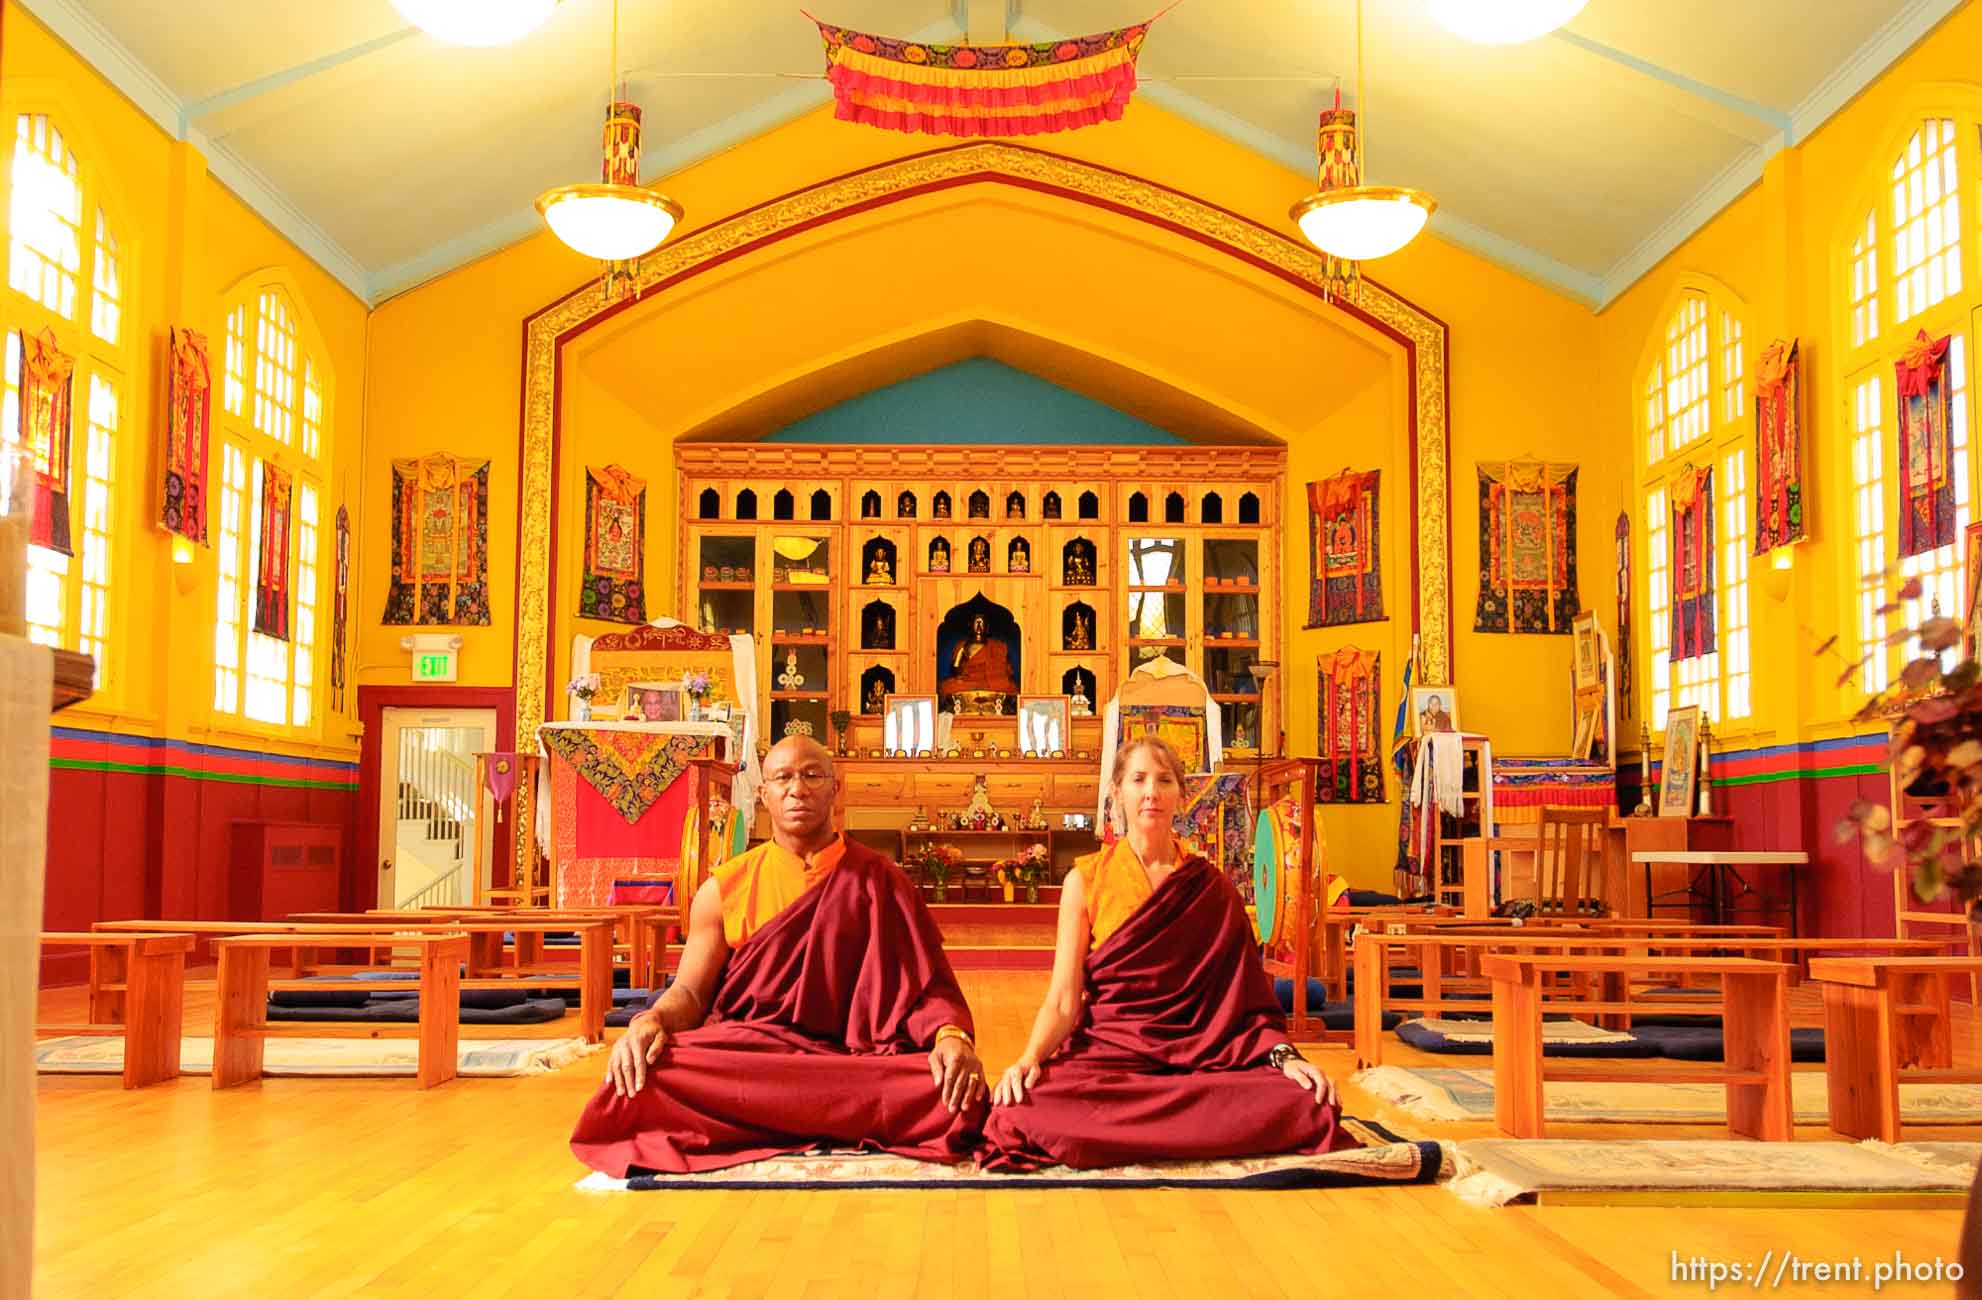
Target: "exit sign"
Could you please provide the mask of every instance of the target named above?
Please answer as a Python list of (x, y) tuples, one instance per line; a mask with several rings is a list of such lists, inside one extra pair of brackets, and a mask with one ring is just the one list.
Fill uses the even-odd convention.
[(413, 681), (418, 682), (452, 682), (456, 680), (458, 652), (453, 650), (415, 652), (413, 656)]

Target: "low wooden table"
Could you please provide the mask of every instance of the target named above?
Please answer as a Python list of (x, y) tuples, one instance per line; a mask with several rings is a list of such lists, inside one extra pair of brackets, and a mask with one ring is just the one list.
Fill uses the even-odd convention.
[(107, 1035), (124, 1037), (123, 1087), (132, 1089), (178, 1077), (180, 1071), (185, 959), (196, 943), (191, 934), (154, 931), (142, 933), (98, 933), (42, 932), (40, 942), (45, 946), (89, 946), (92, 950), (92, 972), (107, 967), (123, 990), (117, 1019), (100, 1018), (92, 1007), (92, 1023), (77, 1025), (36, 1023), (37, 1035)]
[[(1789, 882), (1789, 915), (1791, 936), (1797, 935), (1798, 915), (1797, 869), (1809, 864), (1808, 854), (1801, 851), (1661, 850), (1633, 853), (1632, 861), (1645, 867), (1647, 916), (1662, 906), (1676, 907), (1681, 904), (1670, 900), (1683, 897), (1689, 914), (1694, 903), (1704, 898), (1713, 922), (1720, 925), (1741, 914), (1781, 910), (1765, 906), (1740, 906), (1737, 901), (1742, 895), (1757, 893), (1741, 874), (1740, 867), (1771, 865), (1786, 866)], [(1655, 896), (1652, 891), (1652, 868), (1660, 864), (1698, 867), (1686, 889)]]
[(1825, 998), (1825, 1040), (1830, 1128), (1844, 1136), (1899, 1142), (1901, 1120), (1898, 1088), (1902, 1082), (1982, 1083), (1982, 1071), (1955, 1071), (1953, 1065), (1949, 980), (1982, 972), (1982, 958), (1946, 956), (1818, 957), (1810, 961), (1811, 978), (1822, 984)]
[[(1481, 959), (1485, 974), (1493, 981), (1493, 1050), (1496, 1122), (1502, 1131), (1520, 1139), (1545, 1137), (1544, 1079), (1602, 1082), (1712, 1082), (1726, 1085), (1729, 1130), (1737, 1134), (1775, 1142), (1793, 1138), (1787, 998), (1788, 964), (1740, 958), (1652, 958), (1617, 955), (1492, 955)], [(1724, 1060), (1722, 1066), (1650, 1071), (1636, 1060), (1601, 1066), (1547, 1064), (1542, 1051), (1543, 974), (1555, 972), (1603, 977), (1638, 973), (1719, 977), (1722, 983)], [(1578, 1010), (1589, 1012), (1669, 1010), (1670, 1004), (1627, 1000), (1578, 1002)]]

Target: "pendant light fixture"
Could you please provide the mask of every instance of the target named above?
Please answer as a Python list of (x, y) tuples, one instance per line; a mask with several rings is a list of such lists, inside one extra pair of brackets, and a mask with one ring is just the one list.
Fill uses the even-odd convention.
[(1430, 10), (1435, 20), (1448, 30), (1466, 40), (1483, 44), (1514, 44), (1538, 38), (1566, 24), (1586, 7), (1587, 0), (1430, 0)]
[(684, 216), (679, 202), (637, 183), (641, 143), (641, 113), (637, 105), (620, 99), (617, 86), (617, 2), (613, 0), (607, 119), (604, 128), (601, 182), (569, 184), (544, 192), (535, 205), (555, 236), (579, 253), (607, 263), (608, 285), (626, 272), (624, 265), (660, 246)]
[(496, 46), (519, 40), (545, 22), (559, 0), (393, 0), (394, 6), (403, 17), (435, 39), (446, 43), (476, 46)]
[(1342, 109), (1339, 104), (1321, 115), (1318, 143), (1318, 190), (1295, 204), (1289, 214), (1310, 242), (1330, 257), (1357, 262), (1384, 257), (1406, 246), (1422, 230), (1437, 202), (1419, 190), (1397, 186), (1370, 186), (1362, 183), (1366, 153), (1364, 130), (1367, 97), (1363, 69), (1363, 3), (1357, 0), (1357, 97), (1355, 110)]

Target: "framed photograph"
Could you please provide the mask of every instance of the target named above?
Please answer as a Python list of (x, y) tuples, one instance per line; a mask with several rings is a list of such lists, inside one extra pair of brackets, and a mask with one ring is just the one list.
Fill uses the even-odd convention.
[(1579, 704), (1570, 754), (1571, 758), (1588, 761), (1595, 743), (1602, 702), (1600, 696)]
[(1578, 690), (1598, 685), (1600, 670), (1599, 661), (1600, 657), (1597, 621), (1594, 611), (1584, 611), (1575, 616), (1572, 625), (1574, 684)]
[(1667, 717), (1660, 783), (1659, 815), (1677, 817), (1689, 816), (1694, 805), (1697, 788), (1697, 765), (1700, 712), (1697, 704), (1670, 709)]
[(685, 717), (684, 692), (680, 683), (636, 682), (626, 686), (621, 715), (622, 720), (650, 722), (679, 722)]
[(1020, 753), (1029, 756), (1046, 756), (1065, 749), (1068, 737), (1070, 701), (1066, 695), (1021, 696), (1018, 700), (1017, 733)]
[(1412, 688), (1411, 707), (1413, 735), (1420, 737), (1435, 732), (1457, 732), (1459, 728), (1455, 687), (1447, 686), (1424, 686)]
[(1964, 625), (1962, 647), (1962, 658), (1973, 658), (1982, 644), (1982, 598), (1982, 521), (1969, 524), (1964, 535)]
[(883, 715), (884, 731), (884, 747), (891, 753), (914, 755), (932, 753), (936, 745), (936, 697), (932, 695), (913, 695), (889, 694), (886, 698)]

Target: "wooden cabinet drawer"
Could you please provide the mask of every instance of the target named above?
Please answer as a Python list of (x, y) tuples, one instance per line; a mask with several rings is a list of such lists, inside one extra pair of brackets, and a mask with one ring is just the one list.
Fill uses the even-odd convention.
[(1099, 799), (1099, 775), (1054, 775), (1052, 782), (1050, 802), (1053, 806), (1074, 809), (1092, 809)]
[(933, 815), (945, 810), (960, 811), (968, 799), (973, 782), (973, 775), (951, 772), (923, 772), (915, 773), (912, 784), (912, 799), (927, 806), (926, 811)]
[(1045, 774), (1027, 774), (991, 775), (987, 777), (986, 787), (993, 806), (1003, 812), (1024, 812), (1036, 800), (1043, 800), (1047, 792), (1047, 780)]
[(898, 803), (908, 795), (911, 774), (904, 771), (854, 771), (843, 774), (844, 788), (843, 800), (846, 804), (856, 806)]

